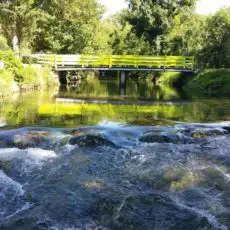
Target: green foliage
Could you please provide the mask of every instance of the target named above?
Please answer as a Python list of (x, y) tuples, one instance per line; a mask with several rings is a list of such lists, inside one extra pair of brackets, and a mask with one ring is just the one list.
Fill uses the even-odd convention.
[(15, 54), (10, 50), (8, 51), (0, 51), (0, 60), (4, 62), (5, 68), (10, 71), (14, 74), (16, 78), (20, 78), (21, 76), (21, 72), (23, 68), (23, 66), (21, 60), (19, 58), (15, 57)]
[(59, 83), (59, 81), (57, 77), (50, 69), (42, 68), (36, 68), (30, 65), (27, 66), (22, 69), (22, 79), (19, 84), (20, 84), (21, 88), (29, 89), (34, 88), (47, 88), (50, 86), (57, 86)]
[(230, 7), (228, 8), (224, 8), (219, 11), (214, 15), (208, 18), (206, 28), (205, 27), (206, 33), (204, 38), (203, 38), (205, 42), (201, 53), (199, 56), (199, 60), (202, 61), (209, 66), (218, 68), (225, 67), (230, 67)]
[(49, 15), (44, 23), (39, 25), (39, 31), (36, 36), (35, 41), (35, 47), (36, 51), (41, 51), (57, 53), (94, 53), (95, 51), (93, 48), (94, 41), (94, 37), (103, 12), (103, 7), (98, 4), (96, 0), (69, 0), (67, 5), (66, 0), (56, 0), (52, 1), (42, 0), (38, 0), (38, 5), (45, 13)]
[[(204, 63), (205, 66), (215, 68), (230, 67), (230, 8), (224, 8), (220, 10), (215, 14), (211, 16), (204, 16), (198, 15), (194, 12), (196, 0), (173, 0), (169, 1), (149, 0), (127, 0), (129, 8), (106, 20), (102, 20), (102, 15), (104, 11), (104, 7), (99, 4), (97, 0), (26, 0), (0, 0), (0, 50), (7, 50), (8, 46), (12, 46), (12, 38), (18, 38), (21, 53), (28, 54), (32, 52), (39, 52), (63, 54), (101, 54), (108, 55), (112, 54), (139, 55), (185, 55), (196, 56), (199, 63)], [(21, 68), (17, 64), (15, 69), (10, 68), (18, 77), (21, 76)], [(7, 63), (12, 62), (12, 66), (15, 66), (15, 61), (12, 57)]]
[(17, 37), (18, 41), (19, 48), (26, 47), (30, 47), (32, 38), (34, 37), (36, 32), (38, 28), (37, 26), (39, 21), (40, 21), (44, 18), (44, 14), (39, 8), (35, 6), (36, 0), (0, 0), (0, 21), (4, 35), (7, 39), (9, 46), (12, 46), (12, 41), (14, 37)]
[(230, 95), (230, 70), (228, 69), (208, 69), (196, 75), (185, 87), (187, 94), (192, 96), (193, 97), (199, 97), (203, 96), (214, 97), (229, 97)]
[(164, 72), (163, 74), (162, 72), (158, 80), (159, 82), (164, 84), (171, 85), (177, 85), (177, 84), (181, 79), (183, 76), (183, 74), (179, 72)]
[(3, 50), (8, 50), (9, 48), (7, 44), (7, 40), (5, 38), (5, 36), (4, 38), (1, 34), (0, 37), (0, 51)]
[(199, 15), (193, 13), (195, 12), (191, 11), (189, 12), (183, 12), (177, 16), (175, 18), (173, 22), (172, 27), (166, 38), (164, 50), (163, 52), (166, 54), (180, 55), (185, 54), (194, 55), (198, 55), (201, 51), (205, 43), (204, 37), (207, 31), (203, 29), (206, 25), (206, 18), (207, 17)]
[(11, 90), (12, 86), (15, 87), (16, 83), (22, 88), (29, 89), (36, 87), (43, 87), (55, 86), (59, 84), (57, 77), (54, 75), (50, 69), (42, 68), (37, 68), (30, 65), (24, 66), (19, 58), (15, 57), (14, 53), (11, 51), (0, 51), (0, 60), (4, 62), (5, 66), (5, 69), (0, 72), (0, 82), (2, 86), (0, 92), (3, 93), (7, 93), (7, 91)]
[(156, 55), (157, 54), (162, 54), (164, 47), (164, 43), (168, 33), (170, 32), (175, 17), (184, 11), (187, 11), (194, 7), (196, 0), (192, 0), (180, 1), (176, 0), (168, 1), (148, 0), (144, 1), (140, 0), (129, 0), (129, 9), (126, 17), (128, 22), (133, 26), (132, 28), (135, 33), (138, 37), (144, 37), (144, 40), (150, 44), (151, 48), (151, 53)]
[(1, 90), (1, 91), (6, 90), (7, 90), (11, 87), (12, 83), (14, 80), (14, 76), (12, 72), (8, 70), (4, 70), (6, 69), (0, 71)]

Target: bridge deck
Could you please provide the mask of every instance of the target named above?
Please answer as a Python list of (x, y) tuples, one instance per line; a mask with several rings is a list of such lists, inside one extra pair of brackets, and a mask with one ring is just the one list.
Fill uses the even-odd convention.
[(165, 71), (190, 72), (194, 71), (195, 65), (194, 57), (190, 56), (146, 56), (124, 55), (54, 55), (36, 54), (30, 56), (34, 61), (38, 63), (43, 65), (52, 67), (58, 71), (84, 70), (93, 70), (91, 71), (99, 70), (108, 71), (112, 70), (133, 71)]

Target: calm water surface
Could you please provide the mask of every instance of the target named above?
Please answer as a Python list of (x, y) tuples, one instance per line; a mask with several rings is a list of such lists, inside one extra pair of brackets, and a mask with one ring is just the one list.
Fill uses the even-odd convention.
[(205, 230), (230, 229), (230, 103), (228, 99), (223, 100), (191, 99), (178, 90), (164, 86), (154, 86), (150, 81), (129, 81), (126, 88), (120, 87), (118, 81), (113, 81), (92, 79), (80, 82), (73, 87), (62, 87), (59, 91), (51, 90), (47, 92), (35, 92), (0, 100), (0, 229), (29, 229), (48, 229), (52, 230), (73, 229), (122, 229), (126, 230), (133, 229), (147, 230), (178, 229)]

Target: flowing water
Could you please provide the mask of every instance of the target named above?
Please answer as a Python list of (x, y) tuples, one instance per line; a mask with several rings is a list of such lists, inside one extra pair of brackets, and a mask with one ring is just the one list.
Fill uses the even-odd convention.
[(164, 86), (155, 86), (150, 82), (129, 81), (126, 89), (120, 89), (118, 81), (104, 81), (93, 80), (81, 82), (74, 87), (64, 87), (58, 92), (35, 92), (0, 100), (0, 229), (21, 230), (40, 229), (61, 230), (66, 229), (105, 230), (110, 229), (171, 230), (203, 230), (230, 229), (230, 100), (192, 100), (184, 96), (180, 91)]

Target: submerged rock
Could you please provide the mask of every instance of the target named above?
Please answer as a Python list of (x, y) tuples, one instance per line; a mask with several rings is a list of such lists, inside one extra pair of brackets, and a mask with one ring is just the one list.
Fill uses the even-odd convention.
[(227, 131), (224, 129), (210, 128), (206, 129), (208, 128), (204, 129), (198, 129), (192, 132), (191, 135), (194, 138), (202, 138), (214, 136), (219, 136), (227, 134)]
[(0, 160), (0, 170), (3, 170), (5, 172), (10, 172), (12, 170), (13, 166), (11, 162), (12, 161), (6, 160)]
[(88, 147), (105, 146), (114, 146), (116, 145), (112, 142), (108, 140), (101, 136), (90, 134), (88, 135), (84, 135), (80, 136), (72, 137), (69, 142), (72, 145), (76, 145), (76, 144), (80, 146)]
[(88, 181), (84, 183), (84, 187), (88, 188), (89, 189), (102, 189), (104, 186), (104, 182), (103, 181), (91, 180), (92, 181)]
[(167, 134), (157, 133), (153, 133), (151, 134), (147, 134), (139, 138), (140, 143), (141, 142), (152, 143), (175, 143), (175, 144), (179, 142), (180, 140), (179, 136), (175, 134)]

